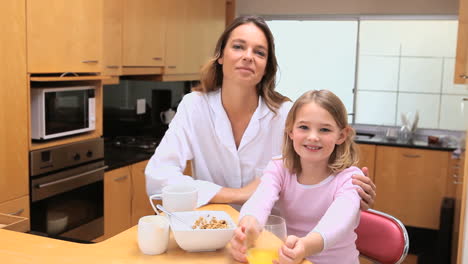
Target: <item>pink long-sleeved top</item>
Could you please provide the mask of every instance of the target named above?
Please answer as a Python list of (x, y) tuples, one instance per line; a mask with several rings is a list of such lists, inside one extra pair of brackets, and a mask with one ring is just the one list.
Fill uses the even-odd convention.
[(305, 185), (298, 183), (297, 176), (285, 168), (281, 158), (274, 158), (265, 169), (260, 184), (254, 194), (244, 205), (241, 210), (239, 219), (246, 215), (254, 216), (263, 227), (276, 201), (282, 216), (286, 221), (288, 235), (293, 235), (304, 238), (309, 232), (318, 232), (324, 238), (324, 250), (318, 254), (306, 258), (315, 264), (349, 264), (359, 263), (358, 254), (355, 244), (357, 236), (354, 231), (359, 223), (360, 209), (360, 198), (356, 190), (356, 186), (352, 184), (352, 174), (363, 174), (358, 167), (350, 167), (335, 175), (331, 175), (319, 183), (312, 185)]

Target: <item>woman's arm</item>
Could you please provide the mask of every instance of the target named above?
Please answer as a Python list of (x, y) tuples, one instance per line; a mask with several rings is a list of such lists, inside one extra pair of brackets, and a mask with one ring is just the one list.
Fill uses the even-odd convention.
[(255, 191), (260, 182), (260, 179), (256, 179), (247, 185), (242, 188), (229, 188), (225, 187), (221, 188), (219, 192), (210, 200), (210, 203), (221, 203), (238, 204), (242, 205), (250, 198)]
[(192, 144), (196, 144), (197, 138), (193, 136), (194, 134), (192, 122), (194, 111), (189, 109), (194, 108), (193, 104), (202, 103), (200, 100), (194, 100), (193, 96), (191, 100), (187, 100), (186, 96), (179, 105), (177, 112), (169, 127), (154, 154), (151, 158), (145, 170), (146, 180), (146, 187), (148, 195), (160, 193), (162, 188), (166, 185), (189, 182), (198, 188), (198, 206), (208, 203), (221, 188), (221, 186), (211, 182), (199, 180), (195, 180), (191, 177), (183, 175), (187, 160), (195, 159), (191, 148)]

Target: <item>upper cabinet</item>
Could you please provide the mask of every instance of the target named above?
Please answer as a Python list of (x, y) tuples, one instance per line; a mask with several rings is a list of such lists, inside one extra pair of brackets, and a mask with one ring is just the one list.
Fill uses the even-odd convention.
[(166, 26), (167, 6), (170, 1), (164, 0), (124, 0), (123, 15), (123, 31), (122, 62), (123, 66), (138, 67), (158, 66), (163, 67), (165, 60)]
[(225, 16), (226, 2), (217, 0), (174, 0), (170, 2), (168, 9), (166, 39), (167, 37), (166, 52), (166, 57), (163, 80), (193, 79), (197, 79), (200, 69), (212, 55), (218, 38), (224, 29), (225, 25)]
[(28, 72), (33, 73), (72, 72), (99, 72), (101, 66), (100, 58), (101, 54), (102, 6), (102, 2), (94, 0), (76, 0), (72, 1), (54, 0), (27, 0), (27, 40), (28, 62)]
[(122, 22), (123, 0), (103, 0), (103, 16), (102, 49), (101, 60), (102, 58), (102, 75), (121, 75), (122, 71)]
[[(2, 3), (2, 8), (0, 8), (0, 27), (3, 38), (0, 45), (0, 53), (3, 57), (0, 61), (0, 80), (2, 85), (0, 87), (0, 160), (0, 204), (4, 202), (26, 196), (29, 192), (28, 187), (28, 107), (29, 107), (26, 70), (26, 51), (25, 47), (26, 39), (26, 35), (24, 30), (26, 25), (25, 12), (25, 1), (7, 1)], [(17, 209), (8, 208), (8, 212), (13, 212)]]
[(456, 57), (455, 68), (455, 74), (454, 79), (456, 84), (462, 84), (467, 83), (468, 75), (468, 57), (467, 59), (468, 53), (468, 0), (459, 0), (459, 17), (457, 45)]

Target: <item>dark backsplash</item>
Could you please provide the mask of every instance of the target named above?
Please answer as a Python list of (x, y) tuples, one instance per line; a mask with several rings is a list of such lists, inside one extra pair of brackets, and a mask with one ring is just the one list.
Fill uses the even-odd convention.
[[(167, 129), (167, 125), (163, 124), (160, 119), (160, 113), (171, 108), (175, 111), (184, 94), (190, 91), (190, 84), (185, 82), (156, 82), (127, 80), (123, 80), (117, 85), (104, 85), (104, 92), (103, 100), (104, 108), (104, 120), (103, 125), (104, 133), (104, 137), (125, 136), (141, 136), (162, 137)], [(145, 113), (141, 114), (137, 114), (137, 100), (145, 99)]]

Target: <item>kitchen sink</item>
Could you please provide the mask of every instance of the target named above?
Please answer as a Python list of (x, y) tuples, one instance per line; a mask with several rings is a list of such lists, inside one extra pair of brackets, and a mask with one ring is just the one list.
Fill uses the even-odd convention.
[(355, 140), (368, 140), (372, 139), (375, 135), (376, 134), (368, 133), (357, 132), (355, 138)]

